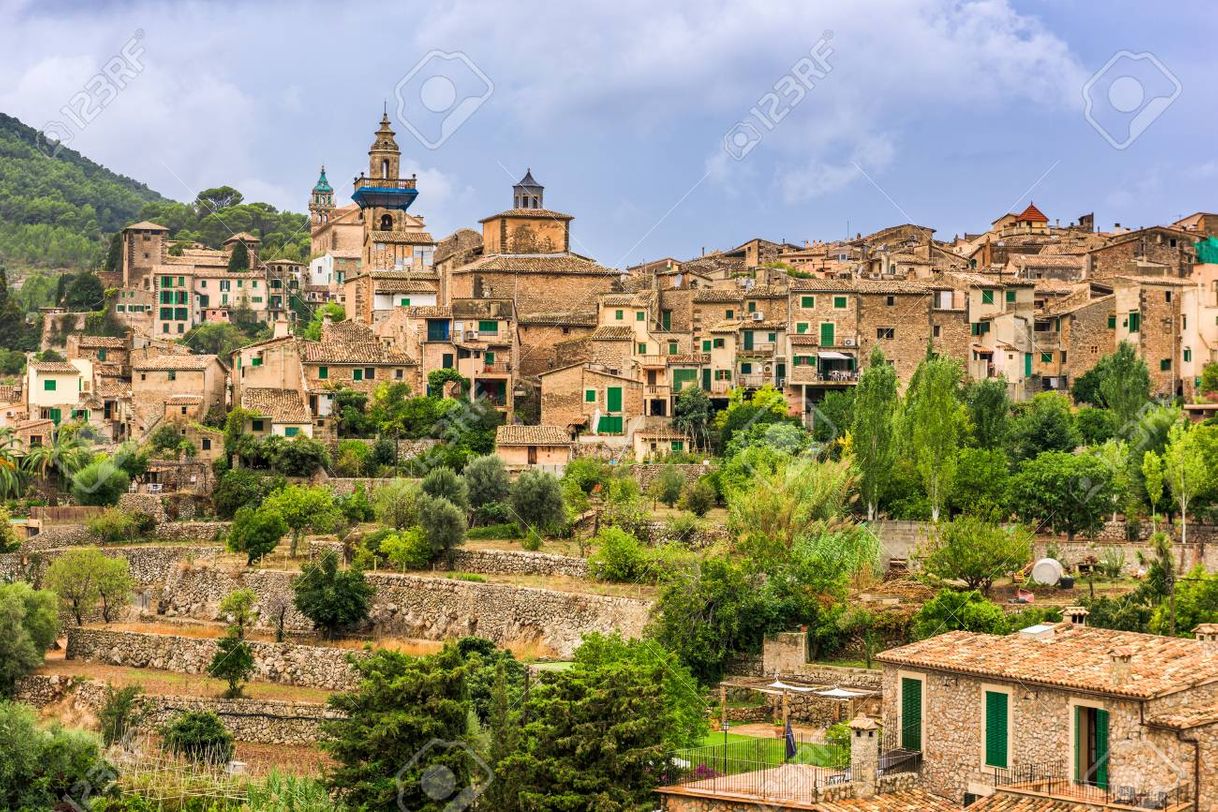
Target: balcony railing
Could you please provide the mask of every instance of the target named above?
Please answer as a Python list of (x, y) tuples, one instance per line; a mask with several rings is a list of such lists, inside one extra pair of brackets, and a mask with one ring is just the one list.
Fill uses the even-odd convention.
[(659, 383), (655, 384), (644, 384), (644, 393), (646, 397), (668, 397), (671, 393), (671, 386), (666, 383)]
[(1112, 784), (1104, 786), (1070, 780), (1069, 764), (1059, 761), (1017, 765), (1008, 769), (990, 768), (993, 785), (996, 790), (1019, 794), (1027, 794), (1095, 805), (1113, 809), (1177, 810), (1191, 809), (1193, 796), (1192, 786), (1185, 782), (1178, 782), (1166, 787), (1147, 780), (1135, 785)]
[(828, 385), (857, 383), (858, 377), (858, 370), (818, 370), (813, 366), (798, 365), (791, 368), (789, 372), (791, 384), (811, 384)]
[(416, 190), (416, 178), (384, 179), (361, 176), (355, 179), (354, 188), (356, 191), (366, 188), (384, 189), (407, 190)]

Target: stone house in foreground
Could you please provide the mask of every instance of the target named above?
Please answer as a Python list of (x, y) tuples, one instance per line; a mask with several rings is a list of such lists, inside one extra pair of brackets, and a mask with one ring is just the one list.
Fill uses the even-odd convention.
[(562, 427), (543, 425), (499, 425), (496, 431), (495, 452), (509, 469), (518, 470), (528, 467), (538, 467), (560, 474), (571, 459), (573, 444), (570, 434)]
[[(961, 804), (980, 800), (979, 809), (1106, 809), (1110, 808), (1211, 809), (1218, 799), (1218, 633), (1202, 626), (1196, 640), (1086, 627), (1086, 610), (1070, 607), (1064, 623), (1037, 625), (1003, 637), (956, 631), (882, 652), (885, 730), (898, 733), (900, 748), (921, 753), (921, 782), (924, 789)], [(1084, 801), (1079, 806), (1010, 806), (1011, 795)]]

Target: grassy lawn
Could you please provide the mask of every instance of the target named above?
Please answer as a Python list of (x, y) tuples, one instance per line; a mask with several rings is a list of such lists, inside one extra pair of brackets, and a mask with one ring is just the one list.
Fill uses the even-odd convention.
[[(725, 748), (723, 732), (707, 734), (698, 747), (678, 751), (677, 757), (688, 762), (692, 768), (701, 765), (720, 774), (732, 774), (760, 769), (767, 765), (779, 765), (786, 761), (786, 743), (784, 738), (759, 738), (728, 732)], [(829, 746), (817, 743), (806, 742), (798, 744), (796, 754), (789, 762), (827, 767), (840, 767), (840, 759), (834, 760), (840, 754)]]

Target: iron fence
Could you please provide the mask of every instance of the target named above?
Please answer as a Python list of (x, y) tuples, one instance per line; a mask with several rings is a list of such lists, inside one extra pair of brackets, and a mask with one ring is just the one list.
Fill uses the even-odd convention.
[(1021, 764), (1006, 769), (990, 768), (994, 787), (1089, 803), (1150, 810), (1168, 810), (1188, 807), (1193, 799), (1192, 786), (1186, 782), (1179, 782), (1169, 787), (1149, 782), (1134, 785), (1112, 783), (1099, 779), (1080, 782), (1073, 779), (1068, 764), (1061, 759), (1044, 762)]

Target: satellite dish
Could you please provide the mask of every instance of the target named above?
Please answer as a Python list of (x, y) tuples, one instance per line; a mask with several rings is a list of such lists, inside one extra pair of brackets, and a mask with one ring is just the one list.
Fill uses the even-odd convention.
[(1031, 573), (1031, 578), (1035, 583), (1045, 585), (1056, 585), (1064, 575), (1064, 567), (1056, 559), (1044, 558), (1037, 561), (1033, 566)]

